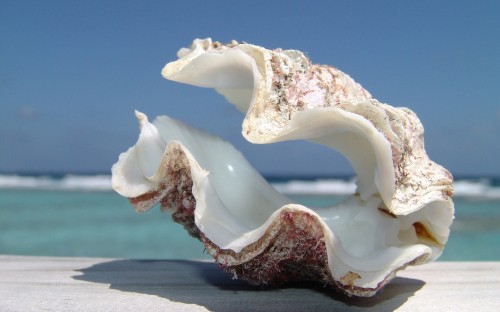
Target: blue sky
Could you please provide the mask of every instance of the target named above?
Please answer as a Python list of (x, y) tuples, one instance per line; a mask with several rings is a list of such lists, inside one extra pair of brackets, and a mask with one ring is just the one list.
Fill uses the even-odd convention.
[(175, 60), (177, 49), (190, 45), (192, 39), (210, 37), (223, 43), (234, 39), (272, 48), (296, 49), (306, 52), (313, 62), (332, 65), (349, 74), (381, 101), (392, 105), (409, 107), (418, 114), (426, 130), (426, 148), (431, 158), (449, 169), (456, 175), (500, 175), (500, 1), (494, 1), (166, 1), (4, 1), (0, 5), (0, 172), (85, 172), (108, 171), (120, 153), (135, 143), (139, 131), (133, 112), (137, 108), (151, 117), (166, 114), (221, 136), (235, 144), (263, 174), (351, 174), (352, 170), (346, 160), (336, 153), (309, 143), (292, 142), (270, 146), (253, 146), (240, 136), (242, 115), (213, 91), (179, 84), (162, 79), (160, 72), (165, 63)]

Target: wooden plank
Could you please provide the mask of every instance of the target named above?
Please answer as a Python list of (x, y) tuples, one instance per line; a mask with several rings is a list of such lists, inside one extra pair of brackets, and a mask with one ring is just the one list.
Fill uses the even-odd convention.
[(249, 285), (243, 281), (233, 280), (213, 263), (200, 261), (176, 261), (172, 260), (152, 261), (109, 259), (0, 256), (0, 311), (157, 311), (361, 311), (500, 311), (500, 262), (437, 262), (417, 267), (412, 267), (402, 272), (381, 293), (371, 298), (348, 298), (327, 287), (307, 285), (293, 285), (283, 288), (263, 288)]

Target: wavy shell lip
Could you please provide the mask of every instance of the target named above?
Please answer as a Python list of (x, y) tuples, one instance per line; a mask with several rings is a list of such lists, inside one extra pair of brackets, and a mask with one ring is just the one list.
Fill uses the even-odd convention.
[(204, 243), (208, 251), (223, 268), (234, 275), (260, 284), (310, 280), (331, 284), (349, 295), (372, 296), (394, 277), (397, 271), (407, 266), (433, 260), (441, 254), (448, 237), (453, 215), (451, 176), (445, 169), (428, 159), (423, 144), (423, 127), (414, 113), (405, 108), (396, 108), (380, 103), (346, 74), (332, 67), (313, 65), (301, 52), (292, 50), (269, 50), (253, 45), (234, 42), (225, 45), (206, 39), (196, 39), (189, 49), (181, 49), (178, 54), (179, 59), (166, 65), (161, 74), (168, 79), (197, 86), (213, 88), (246, 114), (242, 126), (242, 135), (251, 142), (263, 144), (289, 140), (306, 139), (336, 149), (349, 159), (357, 175), (357, 192), (336, 207), (311, 209), (292, 202), (269, 185), (231, 144), (166, 116), (159, 117), (152, 122), (142, 113), (136, 112), (142, 129), (137, 143), (121, 156), (112, 169), (113, 186), (118, 193), (129, 198), (138, 211), (144, 211), (159, 203), (163, 209), (171, 209), (173, 218)]

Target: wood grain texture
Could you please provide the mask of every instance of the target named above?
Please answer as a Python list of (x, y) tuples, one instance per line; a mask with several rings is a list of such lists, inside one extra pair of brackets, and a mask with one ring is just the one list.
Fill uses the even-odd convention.
[(252, 286), (242, 281), (232, 280), (230, 276), (220, 271), (215, 263), (201, 261), (171, 260), (130, 260), (110, 259), (0, 256), (0, 311), (208, 311), (394, 311), (500, 311), (500, 262), (437, 262), (408, 269), (400, 273), (382, 292), (371, 298), (348, 298), (323, 285), (290, 285), (280, 288)]

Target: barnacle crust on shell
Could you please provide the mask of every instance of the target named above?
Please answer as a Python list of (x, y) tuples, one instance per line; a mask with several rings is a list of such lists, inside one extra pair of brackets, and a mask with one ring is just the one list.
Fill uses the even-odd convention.
[(174, 220), (183, 224), (190, 234), (200, 239), (222, 268), (238, 277), (262, 284), (275, 284), (290, 281), (316, 281), (330, 284), (350, 295), (371, 296), (391, 280), (399, 269), (436, 259), (442, 253), (453, 217), (452, 178), (448, 171), (428, 158), (424, 148), (423, 127), (416, 115), (408, 108), (397, 108), (379, 102), (367, 91), (346, 74), (333, 67), (312, 64), (301, 52), (293, 50), (270, 50), (250, 44), (240, 44), (234, 41), (226, 45), (206, 39), (196, 39), (190, 48), (183, 48), (178, 53), (179, 59), (166, 65), (162, 72), (164, 78), (197, 86), (213, 88), (245, 114), (241, 134), (250, 142), (260, 144), (299, 139), (308, 140), (336, 149), (350, 161), (356, 173), (357, 191), (338, 206), (318, 209), (311, 209), (293, 202), (275, 190), (256, 172), (233, 146), (219, 138), (165, 116), (159, 117), (151, 123), (143, 113), (135, 112), (141, 124), (141, 133), (136, 144), (121, 156), (113, 168), (113, 187), (118, 193), (129, 198), (138, 211), (144, 211), (159, 203), (161, 207), (172, 211)]

